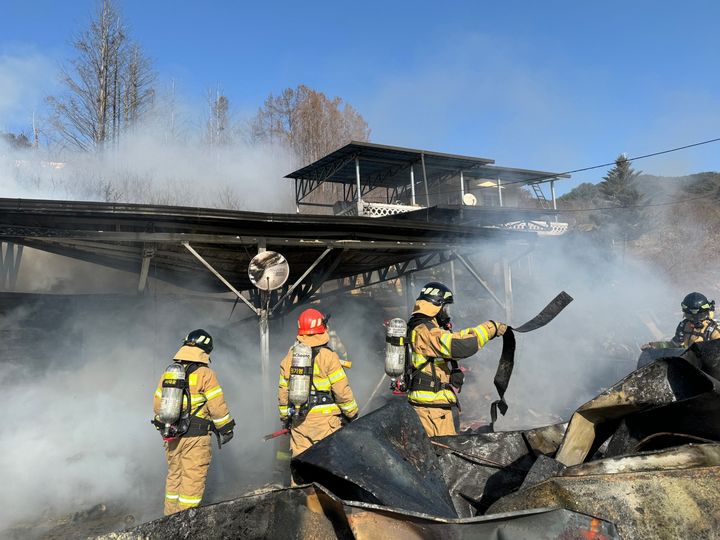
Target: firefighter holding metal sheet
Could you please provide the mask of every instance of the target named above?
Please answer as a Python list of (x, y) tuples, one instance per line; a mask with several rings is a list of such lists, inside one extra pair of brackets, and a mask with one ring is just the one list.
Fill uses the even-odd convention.
[(317, 309), (308, 309), (302, 312), (298, 320), (298, 330), (296, 342), (281, 362), (278, 394), (279, 414), (282, 421), (290, 424), (290, 448), (292, 456), (296, 456), (324, 438), (341, 428), (343, 414), (350, 422), (358, 416), (358, 407), (344, 369), (338, 356), (328, 345), (330, 339), (327, 329), (327, 318)]
[(507, 328), (505, 324), (491, 320), (457, 332), (452, 332), (449, 305), (454, 302), (453, 295), (448, 287), (438, 282), (432, 282), (425, 285), (417, 299), (407, 328), (410, 345), (410, 361), (407, 393), (409, 401), (416, 411), (429, 437), (457, 434), (451, 408), (458, 407), (457, 393), (461, 390), (464, 376), (456, 360), (472, 356), (490, 340), (498, 336), (502, 336)]
[(681, 303), (682, 312), (684, 317), (677, 327), (674, 337), (669, 341), (651, 342), (641, 347), (643, 350), (651, 348), (688, 348), (694, 343), (720, 339), (720, 330), (717, 323), (714, 319), (715, 301), (709, 301), (706, 296), (698, 292), (692, 292), (686, 296)]
[(164, 514), (168, 515), (197, 506), (201, 503), (211, 457), (211, 432), (215, 432), (220, 446), (232, 440), (235, 423), (230, 414), (216, 375), (209, 365), (213, 343), (212, 338), (205, 330), (199, 329), (187, 335), (173, 361), (162, 376), (154, 397), (154, 425), (160, 430), (164, 440), (168, 467), (164, 509)]

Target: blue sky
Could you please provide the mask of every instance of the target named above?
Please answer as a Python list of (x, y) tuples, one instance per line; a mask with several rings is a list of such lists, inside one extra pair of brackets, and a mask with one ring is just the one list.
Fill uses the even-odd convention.
[[(561, 171), (610, 161), (621, 152), (638, 155), (720, 136), (719, 2), (624, 1), (386, 2), (365, 1), (340, 10), (340, 2), (275, 2), (257, 3), (221, 1), (117, 1), (133, 34), (155, 63), (162, 85), (172, 80), (187, 103), (200, 107), (208, 87), (222, 86), (238, 119), (251, 115), (269, 93), (302, 83), (352, 103), (369, 122), (373, 142), (494, 158), (501, 165)], [(33, 110), (42, 111), (43, 97), (56, 89), (58, 66), (72, 56), (71, 36), (85, 26), (94, 8), (94, 1), (0, 0), (0, 84), (0, 129), (27, 130)], [(637, 163), (636, 168), (656, 174), (679, 174), (720, 169), (719, 143)], [(597, 181), (605, 171), (579, 175), (558, 188), (561, 192), (584, 180)]]

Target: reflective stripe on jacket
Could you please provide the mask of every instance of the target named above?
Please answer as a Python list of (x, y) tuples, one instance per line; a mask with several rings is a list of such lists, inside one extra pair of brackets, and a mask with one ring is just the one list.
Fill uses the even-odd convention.
[[(492, 322), (487, 321), (474, 327), (452, 332), (440, 328), (434, 317), (441, 309), (426, 301), (418, 300), (412, 313), (426, 316), (426, 322), (417, 325), (411, 331), (410, 337), (412, 366), (417, 369), (424, 365), (421, 372), (431, 376), (433, 370), (430, 361), (435, 365), (435, 375), (442, 385), (449, 384), (451, 368), (446, 360), (466, 358), (474, 354), (496, 335), (496, 327)], [(412, 405), (451, 405), (456, 403), (457, 399), (453, 391), (448, 388), (442, 388), (437, 392), (426, 390), (409, 390), (408, 399)]]
[[(199, 363), (203, 365), (190, 374), (188, 379), (191, 402), (190, 412), (194, 412), (199, 407), (196, 417), (211, 420), (216, 428), (221, 428), (232, 420), (227, 404), (224, 398), (223, 391), (213, 370), (208, 366), (209, 360), (209, 355), (197, 347), (182, 346), (175, 356), (174, 361)], [(159, 409), (162, 391), (162, 384), (165, 377), (165, 372), (160, 380), (154, 396), (154, 411), (156, 415)], [(187, 410), (187, 398), (183, 397), (183, 410)]]
[[(326, 392), (332, 392), (336, 403), (317, 405), (308, 410), (308, 414), (344, 415), (348, 417), (353, 417), (357, 414), (358, 406), (354, 398), (348, 379), (337, 354), (328, 348), (322, 346), (329, 342), (329, 337), (327, 333), (306, 336), (297, 336), (297, 340), (311, 347), (321, 347), (314, 358), (313, 371), (313, 385), (316, 390)], [(281, 418), (288, 416), (289, 408), (288, 386), (289, 382), (292, 357), (292, 347), (282, 360), (278, 388), (278, 400), (279, 414)]]

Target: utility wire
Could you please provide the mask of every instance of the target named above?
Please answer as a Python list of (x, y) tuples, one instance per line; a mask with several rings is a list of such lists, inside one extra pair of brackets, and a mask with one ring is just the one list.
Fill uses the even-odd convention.
[[(615, 165), (615, 160), (611, 162), (567, 171), (553, 175), (547, 175), (529, 179), (507, 182), (500, 185), (504, 186), (519, 183), (532, 183), (556, 178), (561, 176), (603, 168)], [(625, 158), (631, 162), (658, 156), (713, 143), (720, 141), (720, 137), (682, 146), (633, 157)], [(483, 186), (483, 188), (489, 188), (496, 189), (496, 186)]]
[[(550, 174), (527, 179), (503, 182), (501, 187), (517, 184), (524, 184), (541, 183), (556, 179), (561, 176), (603, 168), (615, 165), (616, 161), (585, 167), (554, 174)], [(631, 162), (658, 156), (713, 143), (720, 142), (720, 137), (664, 150), (626, 158)], [(452, 193), (456, 193), (455, 189), (448, 189), (446, 190), (431, 190), (430, 195), (438, 195)], [(497, 189), (496, 185), (490, 186), (476, 186), (472, 189)], [(473, 171), (465, 171), (470, 174)]]
[[(634, 205), (613, 206), (580, 208), (556, 209), (552, 210), (553, 213), (574, 213), (607, 210), (618, 210), (634, 208), (644, 208), (681, 205), (685, 203), (708, 198), (707, 196), (699, 196), (660, 203), (653, 203)], [(529, 179), (507, 182), (500, 185), (503, 187), (519, 183), (526, 184), (545, 181), (558, 178), (560, 176), (565, 175), (608, 167), (616, 164), (616, 161), (570, 170), (552, 175), (547, 175)], [(625, 158), (630, 162), (645, 159), (717, 142), (720, 142), (720, 137), (673, 148), (641, 155)], [(432, 191), (432, 195), (439, 195), (445, 193), (456, 193), (454, 189)], [(497, 189), (497, 186), (476, 186), (476, 189)], [(513, 208), (516, 210), (544, 210), (537, 208)]]

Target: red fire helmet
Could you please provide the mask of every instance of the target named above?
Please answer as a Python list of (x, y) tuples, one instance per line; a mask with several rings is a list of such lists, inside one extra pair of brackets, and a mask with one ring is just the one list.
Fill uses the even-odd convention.
[(326, 320), (324, 315), (319, 311), (315, 309), (307, 309), (300, 314), (298, 321), (298, 335), (307, 335), (318, 334), (326, 332)]

